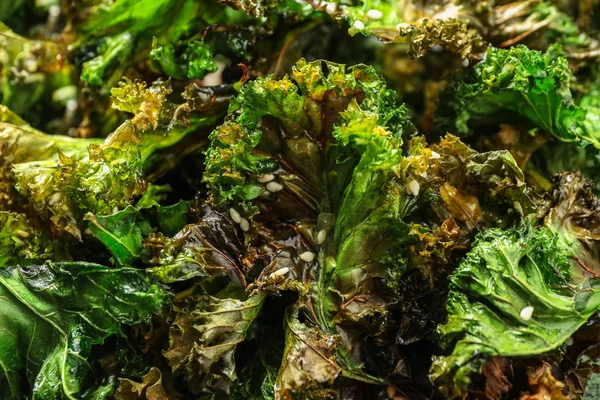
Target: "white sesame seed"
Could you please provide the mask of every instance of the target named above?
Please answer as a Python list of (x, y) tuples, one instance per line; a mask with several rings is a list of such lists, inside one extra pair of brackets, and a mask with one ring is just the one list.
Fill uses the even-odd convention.
[(242, 219), (242, 218), (239, 212), (236, 210), (232, 208), (230, 208), (229, 213), (231, 218), (234, 222), (238, 224), (241, 223)]
[(66, 104), (66, 110), (70, 112), (74, 112), (77, 109), (78, 105), (78, 104), (77, 100), (73, 99), (69, 100), (68, 100)]
[(19, 229), (14, 232), (19, 236), (23, 238), (28, 238), (30, 235), (30, 233), (26, 231)]
[(114, 206), (112, 212), (114, 214), (116, 214), (119, 210), (120, 209), (116, 206)]
[(56, 5), (49, 7), (48, 12), (50, 17), (57, 17), (59, 16), (61, 11), (60, 6)]
[(469, 66), (470, 62), (468, 58), (465, 58), (462, 62), (463, 67), (465, 67), (465, 68)]
[(444, 50), (443, 46), (439, 45), (440, 44), (435, 44), (431, 49), (432, 52), (439, 53), (443, 51)]
[(431, 158), (433, 159), (437, 159), (441, 158), (441, 155), (438, 153), (434, 151), (431, 151)]
[[(33, 59), (27, 59), (23, 61), (23, 66), (25, 71), (34, 72), (36, 71), (37, 65), (36, 61)], [(23, 75), (27, 75), (24, 73), (23, 71)]]
[(275, 276), (280, 276), (285, 275), (291, 270), (287, 267), (283, 267), (285, 268), (281, 268), (273, 272), (271, 275), (277, 277)]
[(365, 28), (365, 26), (363, 22), (359, 20), (356, 20), (353, 25), (354, 28), (358, 30), (361, 30)]
[(424, 178), (427, 178), (428, 176), (428, 175), (427, 171), (424, 171), (418, 174), (418, 175)]
[(572, 346), (574, 343), (574, 339), (571, 337), (569, 337), (565, 342), (567, 346)]
[(84, 231), (85, 234), (88, 235), (92, 235), (92, 232), (90, 228), (86, 228)]
[(264, 175), (260, 175), (258, 178), (258, 182), (263, 183), (267, 183), (273, 180), (276, 177), (272, 174), (266, 174)]
[(266, 185), (266, 189), (270, 192), (277, 192), (282, 190), (283, 188), (284, 187), (280, 184), (276, 182), (270, 182)]
[(328, 2), (327, 4), (326, 2), (325, 11), (330, 14), (331, 14), (335, 12), (337, 7), (336, 8), (336, 4), (332, 2)]
[(48, 201), (48, 205), (51, 206), (52, 206), (58, 202), (61, 198), (61, 193), (59, 192), (57, 192), (50, 196), (50, 197)]
[(534, 307), (530, 306), (526, 306), (528, 307), (523, 308), (520, 313), (520, 318), (525, 321), (529, 320), (532, 316), (534, 309)]
[(420, 189), (419, 181), (413, 180), (408, 184), (408, 191), (414, 196), (418, 196)]
[(324, 242), (326, 239), (327, 234), (325, 230), (320, 230), (317, 235), (317, 243), (320, 244), (324, 243)]
[(367, 12), (367, 17), (371, 18), (369, 19), (377, 20), (382, 18), (383, 17), (383, 13), (381, 11), (373, 9), (372, 9)]
[(307, 262), (311, 262), (314, 260), (315, 256), (315, 254), (311, 252), (308, 251), (301, 254), (300, 253), (300, 257), (303, 261)]
[(244, 218), (241, 218), (241, 220), (239, 224), (241, 229), (245, 232), (249, 231), (250, 227), (248, 220)]
[(273, 272), (268, 275), (268, 279), (276, 279), (287, 274), (290, 270), (288, 267), (283, 267), (285, 268), (281, 268)]

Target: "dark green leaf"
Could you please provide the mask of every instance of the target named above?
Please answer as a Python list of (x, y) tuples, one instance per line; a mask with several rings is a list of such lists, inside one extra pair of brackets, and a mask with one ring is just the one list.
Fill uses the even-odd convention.
[(257, 295), (249, 297), (246, 301), (231, 299), (223, 299), (205, 295), (199, 295), (185, 298), (173, 304), (176, 316), (169, 333), (169, 347), (164, 354), (173, 370), (184, 374), (193, 390), (198, 392), (208, 389), (217, 389), (225, 392), (229, 392), (231, 385), (237, 378), (235, 368), (235, 350), (238, 344), (243, 341), (250, 326), (258, 314), (263, 302), (263, 296)]
[[(85, 392), (91, 389), (98, 378), (93, 366), (87, 358), (93, 345), (100, 344), (111, 335), (121, 333), (121, 324), (133, 325), (148, 321), (151, 314), (159, 311), (166, 296), (165, 292), (156, 285), (152, 285), (141, 271), (130, 269), (109, 269), (100, 265), (83, 263), (53, 263), (23, 267), (5, 267), (0, 270), (0, 293), (4, 305), (0, 325), (3, 334), (0, 340), (2, 373), (0, 377), (0, 394), (7, 399), (21, 399), (32, 394), (34, 398), (70, 398), (85, 397)], [(89, 398), (104, 398), (110, 391), (104, 390)]]
[(443, 106), (453, 110), (453, 128), (462, 133), (470, 133), (474, 126), (490, 123), (490, 117), (504, 113), (520, 115), (536, 127), (566, 142), (578, 142), (581, 146), (592, 145), (600, 149), (596, 126), (587, 118), (588, 110), (574, 103), (570, 88), (571, 75), (567, 60), (561, 56), (554, 46), (544, 53), (529, 49), (522, 45), (506, 49), (492, 48), (488, 49), (485, 60), (475, 66), (472, 75), (463, 80), (455, 82), (449, 94), (451, 101)]
[(600, 306), (600, 286), (596, 279), (586, 279), (580, 282), (573, 282), (571, 269), (579, 267), (575, 261), (580, 247), (568, 232), (563, 232), (558, 235), (546, 228), (535, 228), (525, 225), (521, 228), (507, 230), (491, 229), (479, 234), (471, 250), (451, 277), (451, 289), (448, 301), (448, 322), (439, 328), (443, 343), (453, 348), (452, 354), (435, 358), (431, 371), (431, 378), (446, 395), (457, 396), (468, 387), (471, 375), (478, 372), (486, 359), (494, 355), (511, 356), (526, 356), (544, 353), (555, 349), (567, 340)]
[(88, 226), (92, 234), (108, 248), (118, 265), (129, 265), (142, 255), (143, 241), (148, 235), (156, 230), (167, 235), (173, 235), (187, 223), (190, 206), (188, 202), (182, 201), (170, 206), (161, 206), (157, 204), (146, 206), (128, 206), (124, 209), (109, 215), (95, 215), (88, 213), (85, 218), (90, 221)]

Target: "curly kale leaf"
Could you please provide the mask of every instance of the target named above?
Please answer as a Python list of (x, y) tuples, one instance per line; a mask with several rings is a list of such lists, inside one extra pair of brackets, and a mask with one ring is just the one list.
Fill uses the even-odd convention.
[[(265, 261), (253, 284), (259, 290), (293, 289), (306, 294), (307, 310), (313, 322), (308, 331), (321, 330), (320, 336), (335, 335), (342, 324), (361, 325), (375, 334), (382, 328), (375, 323), (386, 310), (384, 254), (404, 239), (402, 233), (409, 229), (401, 220), (414, 206), (416, 198), (410, 194), (396, 169), (401, 158), (402, 135), (412, 132), (412, 127), (405, 114), (405, 108), (396, 106), (392, 95), (372, 69), (361, 65), (347, 69), (340, 64), (301, 61), (294, 68), (292, 77), (259, 79), (243, 86), (230, 108), (233, 117), (212, 134), (212, 144), (207, 154), (207, 170), (205, 177), (215, 204), (232, 208), (232, 216), (253, 244), (272, 251), (273, 256)], [(353, 333), (348, 333), (347, 341), (336, 350), (343, 360), (339, 367), (362, 376), (360, 362), (349, 355)], [(274, 237), (283, 239), (280, 245), (268, 240)], [(286, 386), (283, 390), (298, 390), (298, 385)], [(299, 239), (283, 241), (286, 237)]]
[[(429, 279), (436, 280), (432, 265), (450, 267), (454, 250), (467, 249), (473, 236), (482, 226), (507, 225), (537, 210), (536, 198), (525, 186), (523, 174), (508, 151), (477, 153), (450, 135), (437, 145), (427, 146), (423, 138), (413, 138), (403, 149), (403, 138), (414, 133), (403, 108), (396, 105), (391, 93), (369, 67), (359, 66), (348, 68), (338, 64), (317, 62), (308, 63), (302, 60), (294, 68), (291, 77), (258, 79), (244, 85), (230, 107), (230, 118), (212, 134), (205, 177), (214, 204), (230, 214), (232, 222), (238, 225), (249, 245), (237, 269), (245, 271), (249, 289), (261, 291), (295, 290), (302, 296), (295, 308), (302, 323), (317, 338), (332, 338), (336, 352), (327, 352), (326, 362), (343, 376), (377, 383), (385, 378), (371, 372), (378, 368), (365, 361), (363, 354), (376, 348), (371, 338), (385, 338), (388, 327), (392, 329), (395, 279), (409, 266), (424, 268), (432, 264)], [(300, 380), (306, 388), (316, 389), (335, 379), (336, 371), (319, 380), (307, 379), (314, 374), (280, 374), (288, 383), (280, 382), (281, 394), (300, 390)], [(274, 254), (253, 263), (254, 246), (262, 254)], [(286, 351), (301, 343), (288, 340)]]
[(245, 250), (243, 237), (235, 225), (223, 215), (206, 206), (201, 206), (199, 212), (199, 221), (185, 226), (171, 238), (160, 233), (150, 236), (144, 244), (149, 253), (150, 273), (163, 282), (170, 283), (187, 280), (198, 277), (211, 278), (224, 275), (242, 286), (246, 286), (245, 270), (243, 258)]
[(264, 298), (260, 295), (252, 296), (245, 300), (240, 300), (233, 298), (219, 298), (207, 295), (200, 295), (187, 297), (174, 303), (174, 308), (176, 315), (169, 332), (169, 346), (164, 355), (167, 359), (174, 372), (184, 372), (184, 376), (188, 379), (192, 390), (199, 392), (209, 389), (218, 390), (228, 393), (233, 382), (237, 379), (235, 361), (235, 352), (237, 345), (243, 341), (250, 326), (260, 311)]
[(532, 125), (552, 135), (561, 141), (578, 143), (582, 146), (591, 145), (600, 149), (600, 141), (597, 136), (598, 130), (590, 110), (574, 103), (570, 88), (571, 73), (566, 59), (560, 56), (554, 48), (544, 53), (520, 45), (507, 49), (491, 48), (487, 51), (485, 60), (476, 65), (471, 75), (455, 82), (448, 93), (452, 100), (446, 105), (451, 111), (452, 128), (463, 134), (470, 133), (475, 126), (494, 122), (493, 116), (519, 115)]
[(20, 399), (25, 397), (42, 398), (106, 398), (113, 390), (112, 381), (100, 382), (99, 375), (88, 358), (92, 345), (101, 344), (109, 336), (122, 333), (122, 324), (131, 325), (149, 321), (150, 315), (159, 311), (167, 295), (162, 289), (152, 284), (142, 271), (131, 269), (111, 269), (95, 264), (80, 262), (76, 263), (52, 263), (22, 267), (4, 267), (0, 269), (0, 291), (3, 305), (3, 312), (0, 318), (0, 328), (4, 333), (0, 339), (2, 373), (0, 375), (0, 394), (7, 399)]
[[(48, 136), (27, 127), (17, 127), (3, 122), (0, 140), (5, 163), (11, 164), (17, 189), (26, 196), (33, 207), (42, 217), (51, 219), (57, 227), (70, 233), (81, 240), (81, 222), (85, 213), (90, 212), (95, 215), (109, 215), (132, 204), (135, 198), (145, 192), (149, 180), (157, 177), (176, 160), (207, 144), (207, 129), (211, 128), (225, 111), (227, 96), (210, 89), (205, 90), (192, 83), (183, 94), (185, 102), (179, 105), (171, 104), (166, 97), (171, 91), (170, 84), (158, 81), (149, 88), (141, 83), (127, 81), (113, 90), (113, 107), (134, 114), (103, 141), (92, 139), (75, 139), (58, 136)], [(183, 144), (184, 148), (173, 153), (173, 149)]]
[(449, 314), (447, 323), (439, 327), (442, 343), (453, 349), (450, 355), (437, 357), (431, 368), (431, 378), (444, 394), (454, 397), (465, 391), (471, 381), (470, 376), (480, 371), (484, 361), (494, 355), (509, 356), (526, 356), (540, 354), (555, 349), (561, 345), (600, 308), (600, 286), (596, 279), (573, 280), (572, 269), (579, 268), (576, 259), (580, 246), (569, 232), (554, 233), (549, 228), (535, 228), (526, 224), (521, 227), (507, 230), (489, 229), (479, 235), (470, 251), (450, 278), (451, 283), (447, 309)]
[[(207, 172), (204, 179), (213, 189), (216, 203), (221, 204), (228, 200), (253, 200), (273, 192), (276, 197), (280, 185), (294, 191), (311, 213), (318, 213), (319, 203), (307, 185), (312, 185), (317, 191), (315, 195), (324, 195), (327, 190), (334, 192), (334, 201), (342, 195), (344, 177), (330, 179), (334, 185), (327, 187), (320, 158), (347, 175), (360, 158), (349, 149), (353, 143), (362, 150), (368, 150), (371, 142), (383, 152), (387, 150), (393, 158), (388, 161), (382, 155), (375, 165), (390, 166), (400, 155), (399, 151), (391, 147), (393, 142), (396, 148), (402, 143), (398, 136), (404, 131), (411, 131), (405, 108), (395, 106), (392, 91), (386, 89), (371, 67), (357, 66), (347, 73), (343, 65), (328, 63), (329, 76), (325, 75), (319, 62), (309, 63), (301, 60), (293, 70), (293, 81), (288, 77), (278, 81), (270, 77), (250, 82), (243, 87), (230, 106), (230, 113), (239, 112), (241, 116), (226, 123), (211, 134), (212, 145), (207, 154)], [(286, 134), (283, 141), (277, 139), (277, 128), (283, 129)], [(288, 165), (279, 165), (278, 157), (289, 158)], [(334, 128), (341, 115), (344, 121)], [(354, 157), (348, 160), (341, 158), (346, 155)], [(280, 177), (284, 182), (271, 182)], [(299, 155), (304, 155), (310, 162), (302, 159)], [(284, 169), (277, 175), (278, 167)], [(379, 155), (373, 150), (372, 157)], [(309, 196), (301, 196), (301, 191)], [(294, 174), (295, 169), (301, 176)]]
[[(291, 267), (291, 257), (285, 249), (293, 249), (295, 237), (287, 238), (285, 230), (274, 230), (277, 234), (272, 236), (265, 227), (262, 233), (269, 236), (263, 240), (247, 244), (240, 226), (230, 219), (228, 213), (219, 213), (205, 204), (197, 208), (199, 221), (186, 226), (171, 238), (159, 233), (151, 235), (144, 241), (144, 249), (147, 253), (150, 274), (165, 283), (175, 284), (196, 283), (195, 287), (201, 294), (181, 293), (182, 300), (174, 303), (176, 315), (169, 330), (170, 345), (165, 354), (174, 373), (185, 378), (193, 392), (225, 392), (233, 397), (237, 396), (262, 398), (265, 390), (272, 394), (278, 363), (282, 360), (277, 358), (267, 368), (260, 363), (258, 372), (248, 366), (240, 373), (240, 366), (235, 363), (236, 347), (244, 341), (252, 323), (262, 308), (265, 294), (251, 291), (247, 297), (244, 292), (252, 268), (267, 265), (274, 269)], [(266, 281), (263, 286), (281, 284), (283, 276), (279, 275)], [(230, 281), (230, 285), (220, 292), (215, 291), (223, 281)], [(265, 384), (256, 381), (258, 373), (264, 373)], [(268, 345), (264, 352), (273, 358), (272, 348)], [(223, 394), (217, 393), (216, 399)]]
[(73, 80), (73, 68), (66, 60), (66, 45), (57, 41), (28, 39), (16, 33), (0, 21), (0, 48), (2, 48), (2, 58), (0, 62), (0, 84), (1, 92), (0, 101), (34, 126), (41, 126), (48, 122), (47, 117), (42, 111), (51, 107), (55, 109), (60, 102), (63, 107), (68, 101), (75, 100), (76, 90)]
[[(213, 49), (207, 48), (203, 40), (192, 34), (214, 25), (228, 25), (237, 29), (253, 19), (242, 12), (221, 6), (216, 1), (176, 0), (150, 0), (142, 3), (130, 0), (124, 0), (107, 6), (95, 5), (80, 11), (84, 21), (77, 26), (78, 36), (88, 43), (95, 45), (93, 52), (96, 56), (82, 63), (81, 79), (91, 85), (110, 87), (118, 81), (129, 66), (152, 59), (162, 72), (175, 78), (202, 78), (207, 73), (217, 69), (213, 59)], [(75, 52), (90, 51), (84, 46)]]
[(116, 400), (139, 400), (143, 399), (152, 400), (173, 400), (175, 397), (170, 396), (165, 389), (162, 375), (160, 370), (156, 367), (152, 367), (147, 374), (142, 377), (141, 382), (137, 382), (133, 380), (125, 378), (119, 378), (119, 385), (114, 396)]
[(115, 208), (121, 208), (127, 205), (134, 196), (143, 194), (145, 187), (142, 175), (141, 161), (136, 143), (137, 138), (129, 132), (120, 131), (108, 138), (104, 145), (90, 147), (90, 156), (80, 160), (75, 160), (58, 151), (57, 160), (34, 161), (12, 165), (17, 189), (27, 197), (37, 212), (45, 218), (50, 218), (56, 226), (70, 233), (77, 238), (81, 239), (79, 224), (82, 211), (108, 214)]
[[(589, 26), (574, 17), (568, 8), (553, 1), (531, 1), (523, 0), (500, 5), (494, 6), (494, 23), (493, 28), (489, 30), (490, 42), (499, 47), (506, 47), (517, 44), (523, 44), (532, 49), (545, 50), (550, 46), (557, 43), (561, 45), (568, 59), (580, 62), (589, 58), (593, 59), (599, 56), (600, 43), (589, 30)], [(582, 7), (578, 11), (587, 18), (589, 11)], [(575, 71), (581, 66), (574, 62), (571, 66)]]
[(573, 279), (580, 281), (590, 276), (596, 276), (600, 271), (600, 263), (597, 258), (600, 253), (600, 201), (594, 192), (594, 182), (582, 177), (580, 172), (563, 172), (556, 175), (553, 180), (554, 186), (545, 196), (547, 212), (544, 218), (544, 225), (556, 233), (566, 232), (578, 240), (579, 246), (576, 260), (582, 268), (577, 269)]
[(143, 240), (153, 232), (157, 230), (167, 235), (175, 235), (188, 221), (186, 214), (189, 210), (189, 203), (182, 201), (173, 205), (167, 206), (161, 206), (157, 204), (149, 206), (129, 206), (113, 214), (96, 216), (90, 213), (86, 214), (85, 219), (90, 221), (88, 228), (94, 236), (100, 240), (110, 251), (118, 265), (129, 265), (141, 256), (143, 245)]
[(0, 267), (7, 265), (25, 265), (52, 259), (55, 260), (68, 260), (67, 254), (64, 254), (62, 246), (58, 241), (54, 241), (50, 234), (44, 230), (35, 227), (25, 214), (4, 211), (0, 211)]
[(142, 172), (142, 160), (139, 146), (140, 138), (139, 133), (157, 127), (159, 114), (170, 90), (168, 86), (159, 84), (149, 89), (136, 87), (135, 95), (128, 92), (128, 99), (139, 99), (136, 104), (128, 107), (118, 101), (116, 105), (137, 113), (134, 117), (123, 124), (102, 142), (91, 139), (75, 139), (58, 136), (48, 136), (33, 130), (8, 128), (4, 130), (1, 138), (3, 147), (7, 147), (8, 161), (12, 164), (17, 189), (28, 198), (34, 209), (44, 217), (50, 218), (57, 227), (70, 233), (77, 238), (81, 238), (79, 222), (85, 212), (101, 213), (106, 214), (125, 206), (137, 195), (143, 194), (145, 187)]
[(319, 329), (298, 321), (298, 312), (291, 311), (285, 317), (286, 345), (281, 367), (274, 385), (275, 398), (286, 398), (298, 391), (307, 391), (318, 388), (320, 384), (333, 382), (341, 374), (341, 369), (335, 362), (335, 354), (339, 339), (333, 335), (328, 335)]
[(464, 59), (472, 54), (476, 58), (485, 51), (486, 45), (479, 30), (488, 25), (491, 18), (492, 2), (484, 1), (474, 2), (470, 1), (440, 0), (422, 2), (411, 0), (367, 0), (369, 1), (345, 3), (337, 1), (321, 3), (318, 8), (329, 13), (338, 20), (345, 21), (350, 25), (349, 32), (352, 36), (358, 33), (373, 35), (387, 43), (407, 43), (409, 47), (409, 54), (415, 58), (423, 56), (435, 46), (440, 46)]
[(416, 138), (410, 141), (409, 150), (400, 163), (408, 182), (414, 180), (420, 191), (420, 207), (410, 217), (409, 266), (416, 266), (431, 280), (444, 279), (465, 251), (469, 249), (476, 233), (483, 229), (491, 227), (509, 227), (526, 220), (535, 220), (541, 216), (542, 211), (538, 210), (539, 197), (525, 183), (523, 174), (510, 152), (503, 150), (479, 153), (463, 143), (455, 136), (447, 135), (438, 142), (428, 146), (422, 138)]
[[(553, 188), (540, 199), (544, 228), (534, 228), (528, 225), (503, 231), (492, 229), (479, 235), (472, 249), (451, 277), (451, 289), (448, 305), (448, 323), (440, 327), (443, 343), (455, 347), (450, 355), (436, 360), (431, 371), (432, 379), (448, 394), (456, 395), (466, 390), (471, 381), (470, 376), (480, 371), (482, 364), (493, 355), (512, 356), (538, 355), (558, 348), (599, 309), (597, 274), (600, 269), (598, 262), (600, 231), (599, 201), (594, 192), (594, 183), (582, 177), (580, 173), (562, 172), (554, 177)], [(587, 380), (585, 374), (581, 371), (581, 380)]]
[(200, 41), (191, 41), (183, 45), (178, 46), (174, 45), (167, 45), (161, 46), (154, 42), (150, 56), (158, 65), (161, 70), (167, 75), (176, 79), (195, 78), (201, 79), (208, 73), (215, 72), (218, 68), (213, 59), (212, 54), (205, 44)]

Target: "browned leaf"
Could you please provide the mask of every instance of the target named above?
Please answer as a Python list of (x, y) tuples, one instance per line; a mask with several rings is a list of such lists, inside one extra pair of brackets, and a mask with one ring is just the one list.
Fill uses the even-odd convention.
[(521, 394), (520, 400), (567, 400), (562, 393), (563, 383), (555, 379), (548, 364), (544, 363), (540, 368), (533, 368), (529, 369), (527, 374), (530, 387), (530, 392)]
[(148, 373), (142, 378), (142, 382), (140, 383), (129, 379), (119, 378), (119, 385), (115, 397), (116, 400), (171, 400), (174, 398), (167, 393), (163, 386), (162, 375), (159, 369), (152, 367)]
[(341, 372), (341, 368), (336, 364), (336, 347), (339, 341), (336, 337), (327, 334), (318, 328), (308, 326), (298, 321), (297, 315), (286, 315), (286, 347), (281, 367), (279, 371), (275, 386), (275, 399), (285, 400), (292, 399), (292, 393), (299, 390), (316, 389), (322, 384), (333, 382)]
[(165, 283), (171, 283), (203, 276), (227, 276), (241, 286), (246, 286), (245, 270), (243, 260), (245, 250), (244, 241), (241, 230), (228, 218), (206, 206), (201, 209), (202, 215), (198, 223), (187, 225), (172, 238), (167, 238), (159, 234), (152, 235), (145, 241), (144, 245), (153, 255), (151, 262), (155, 267), (150, 269), (151, 273)]
[(482, 366), (482, 373), (486, 378), (486, 382), (485, 393), (487, 398), (495, 400), (500, 399), (509, 392), (512, 387), (511, 381), (513, 373), (511, 360), (505, 357), (495, 356)]
[(237, 379), (235, 367), (235, 350), (238, 344), (244, 340), (248, 329), (260, 310), (264, 297), (256, 295), (244, 301), (233, 299), (222, 299), (206, 295), (187, 297), (173, 305), (176, 316), (169, 333), (169, 347), (164, 353), (173, 371), (180, 373), (189, 380), (191, 389), (197, 392), (208, 389), (217, 389), (228, 393), (232, 383)]
[(483, 218), (478, 198), (476, 196), (470, 195), (445, 182), (440, 188), (440, 194), (450, 214), (456, 219), (466, 222), (470, 229), (473, 229)]

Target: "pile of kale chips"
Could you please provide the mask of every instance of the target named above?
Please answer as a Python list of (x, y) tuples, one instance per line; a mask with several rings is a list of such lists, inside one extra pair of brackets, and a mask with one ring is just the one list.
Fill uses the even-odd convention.
[(600, 399), (600, 102), (600, 1), (584, 0), (13, 0), (0, 2), (0, 399), (339, 399), (343, 400), (508, 399)]

